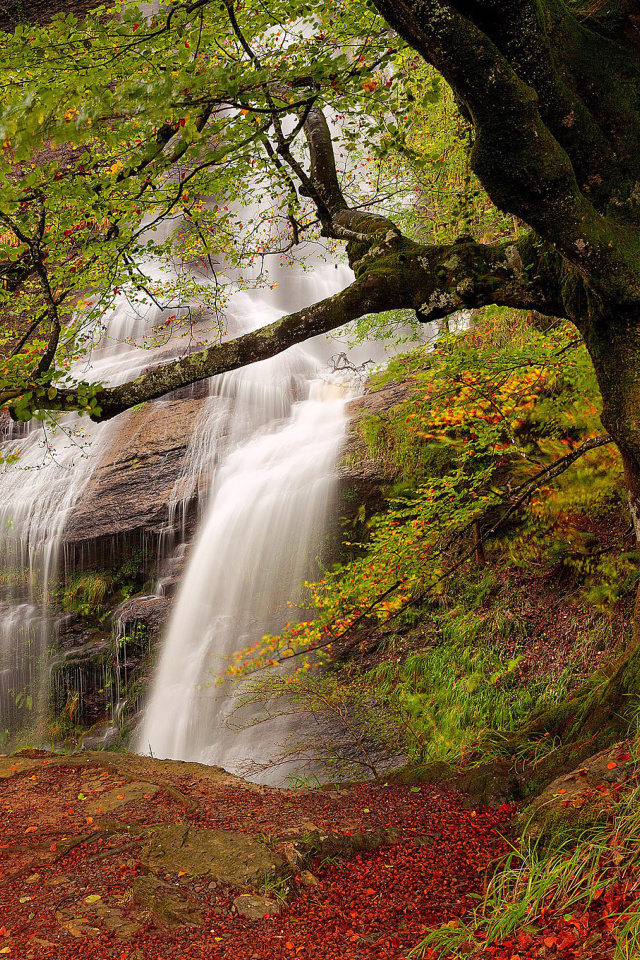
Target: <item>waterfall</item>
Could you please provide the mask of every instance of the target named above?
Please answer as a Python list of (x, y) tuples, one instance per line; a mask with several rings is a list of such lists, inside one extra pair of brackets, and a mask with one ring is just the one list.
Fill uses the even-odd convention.
[[(212, 381), (211, 392), (175, 491), (175, 507), (191, 498), (204, 473), (209, 475), (208, 505), (189, 558), (163, 644), (159, 664), (137, 739), (137, 751), (158, 757), (193, 760), (244, 773), (247, 763), (265, 765), (277, 755), (278, 741), (287, 734), (281, 722), (254, 728), (239, 708), (242, 685), (216, 683), (235, 653), (269, 633), (281, 629), (291, 615), (287, 603), (298, 600), (301, 582), (315, 571), (314, 563), (323, 546), (328, 509), (334, 487), (335, 465), (345, 429), (345, 394), (339, 382), (319, 375), (328, 346), (320, 339)], [(260, 326), (301, 305), (332, 294), (347, 281), (347, 271), (317, 262), (312, 274), (290, 269), (274, 293), (240, 292), (230, 299), (229, 322), (233, 334)]]
[[(59, 580), (63, 531), (103, 452), (126, 426), (127, 415), (101, 425), (71, 413), (61, 416), (56, 424), (33, 420), (27, 424), (4, 423), (3, 456), (19, 455), (17, 461), (5, 463), (0, 470), (0, 561), (3, 570), (0, 589), (0, 749), (20, 742), (20, 738), (41, 742), (46, 735), (46, 718), (49, 696), (49, 665), (56, 639), (56, 619), (50, 615), (54, 591), (60, 589)], [(143, 337), (161, 323), (168, 312), (149, 301), (132, 304), (123, 292), (104, 321), (104, 332), (89, 355), (75, 365), (72, 374), (113, 385), (133, 377), (151, 362), (161, 360), (180, 349), (176, 342), (144, 350)], [(147, 271), (157, 279), (166, 279), (166, 271), (150, 260)]]

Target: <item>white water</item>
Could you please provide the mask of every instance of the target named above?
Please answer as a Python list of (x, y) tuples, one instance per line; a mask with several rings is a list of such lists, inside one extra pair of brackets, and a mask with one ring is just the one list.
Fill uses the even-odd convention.
[[(19, 453), (18, 463), (6, 465), (0, 473), (0, 562), (3, 572), (0, 612), (0, 746), (7, 743), (18, 730), (31, 730), (31, 735), (42, 736), (49, 690), (49, 660), (55, 640), (55, 623), (49, 615), (50, 592), (58, 583), (63, 531), (104, 450), (126, 426), (127, 415), (101, 425), (72, 414), (61, 417), (57, 427), (38, 423), (7, 425), (3, 454)], [(135, 375), (154, 360), (162, 360), (176, 344), (150, 350), (140, 349), (137, 342), (160, 322), (166, 314), (153, 304), (132, 304), (122, 295), (105, 321), (106, 330), (90, 357), (75, 369), (76, 376), (115, 385)], [(164, 276), (157, 266), (149, 264), (149, 273)]]
[[(176, 506), (188, 499), (207, 473), (211, 486), (208, 505), (180, 588), (163, 646), (159, 665), (138, 737), (137, 750), (151, 755), (219, 764), (230, 770), (245, 771), (248, 764), (263, 765), (275, 757), (286, 731), (281, 724), (252, 727), (245, 711), (237, 712), (242, 687), (229, 682), (216, 684), (237, 651), (258, 641), (266, 632), (277, 631), (292, 614), (286, 603), (299, 597), (301, 581), (312, 574), (316, 557), (322, 550), (328, 510), (335, 483), (335, 466), (345, 427), (345, 394), (341, 385), (322, 378), (320, 356), (332, 353), (323, 342), (313, 342), (239, 371), (216, 378), (175, 493)], [(318, 263), (313, 273), (288, 272), (276, 292), (237, 293), (231, 300), (229, 323), (233, 334), (265, 324), (277, 316), (336, 292), (348, 279), (347, 271)]]

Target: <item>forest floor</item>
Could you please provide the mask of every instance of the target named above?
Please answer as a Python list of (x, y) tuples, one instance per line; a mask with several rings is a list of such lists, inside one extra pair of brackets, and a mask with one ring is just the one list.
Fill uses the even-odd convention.
[[(118, 958), (122, 960), (173, 960), (184, 957), (223, 960), (401, 960), (433, 927), (456, 922), (473, 907), (495, 860), (506, 851), (514, 807), (505, 805), (496, 810), (470, 809), (462, 795), (439, 786), (368, 783), (329, 789), (283, 790), (246, 783), (217, 768), (116, 754), (92, 753), (67, 756), (28, 751), (0, 760), (0, 954), (13, 958)], [(537, 927), (527, 927), (506, 944), (487, 945), (480, 953), (469, 944), (468, 955), (520, 960), (536, 957), (606, 960), (613, 955), (609, 902), (589, 917), (550, 917)], [(252, 920), (242, 913), (267, 914)]]

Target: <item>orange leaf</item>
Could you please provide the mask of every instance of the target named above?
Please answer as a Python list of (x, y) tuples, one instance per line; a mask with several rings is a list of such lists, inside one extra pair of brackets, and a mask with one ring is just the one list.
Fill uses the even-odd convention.
[(286, 948), (290, 950), (293, 950), (295, 945), (289, 942), (286, 942), (285, 945)]
[(607, 770), (611, 770), (615, 769), (618, 765), (615, 761), (610, 761), (607, 765)]
[(88, 824), (92, 824), (93, 822), (93, 817), (89, 816), (87, 818), (86, 816), (86, 821)]
[(26, 828), (25, 833), (31, 833), (37, 831), (37, 826), (28, 826), (30, 827)]

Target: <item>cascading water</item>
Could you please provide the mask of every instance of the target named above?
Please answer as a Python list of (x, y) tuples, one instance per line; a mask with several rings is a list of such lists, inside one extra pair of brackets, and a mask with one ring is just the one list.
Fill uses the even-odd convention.
[[(0, 611), (0, 746), (9, 745), (20, 731), (29, 731), (29, 739), (42, 740), (48, 697), (50, 656), (56, 633), (55, 619), (50, 616), (51, 591), (57, 586), (63, 531), (104, 450), (126, 426), (126, 416), (101, 425), (72, 415), (62, 416), (57, 427), (47, 427), (34, 421), (27, 425), (5, 423), (4, 457), (19, 454), (17, 462), (5, 464), (0, 475), (0, 561), (3, 571)], [(165, 359), (168, 351), (176, 352), (176, 344), (141, 350), (137, 343), (164, 319), (165, 312), (152, 303), (137, 303), (134, 308), (123, 294), (105, 321), (105, 334), (76, 373), (83, 378), (88, 372), (92, 380), (113, 384), (128, 380), (152, 361)], [(163, 270), (150, 261), (147, 272), (159, 279), (167, 279)]]
[[(189, 498), (202, 475), (216, 459), (208, 506), (180, 588), (164, 643), (157, 674), (138, 737), (137, 750), (157, 756), (221, 764), (228, 769), (246, 772), (247, 764), (266, 765), (277, 754), (278, 740), (287, 734), (280, 722), (254, 729), (250, 717), (238, 710), (242, 686), (216, 683), (235, 653), (267, 633), (281, 629), (288, 617), (287, 601), (296, 601), (302, 580), (312, 572), (314, 561), (322, 547), (328, 507), (333, 490), (336, 462), (345, 427), (345, 396), (340, 384), (319, 378), (320, 354), (327, 355), (326, 344), (313, 343), (293, 348), (281, 355), (212, 381), (211, 395), (195, 435), (185, 473), (176, 486), (176, 505)], [(231, 299), (229, 325), (233, 335), (260, 326), (281, 314), (335, 292), (347, 279), (346, 271), (318, 263), (313, 273), (290, 273), (273, 296), (260, 291), (238, 293)]]

